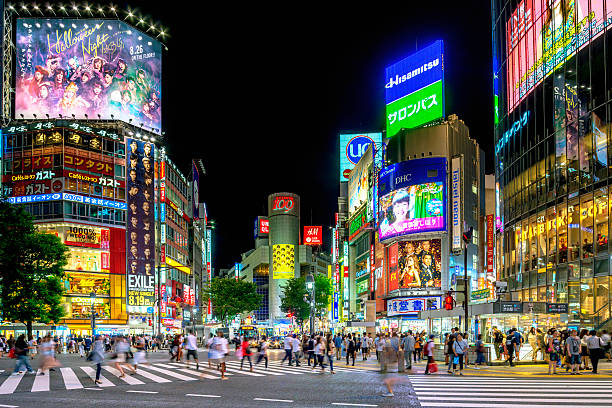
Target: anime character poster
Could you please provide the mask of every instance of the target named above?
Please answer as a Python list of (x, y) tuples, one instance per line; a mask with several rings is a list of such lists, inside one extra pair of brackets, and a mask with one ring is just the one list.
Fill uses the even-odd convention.
[(398, 243), (398, 286), (402, 289), (437, 289), (441, 288), (441, 239), (433, 239), (432, 240), (406, 241)]
[(16, 81), (15, 112), (16, 118), (44, 118), (48, 115), (54, 118), (75, 116), (80, 119), (116, 119), (142, 126), (157, 133), (161, 133), (161, 43), (123, 22), (115, 20), (81, 19), (52, 19), (18, 18), (16, 26)]
[(155, 234), (154, 203), (154, 177), (153, 170), (154, 144), (134, 139), (127, 139), (127, 173), (128, 211), (127, 218), (128, 278), (128, 306), (153, 306), (155, 299), (154, 293), (155, 273)]

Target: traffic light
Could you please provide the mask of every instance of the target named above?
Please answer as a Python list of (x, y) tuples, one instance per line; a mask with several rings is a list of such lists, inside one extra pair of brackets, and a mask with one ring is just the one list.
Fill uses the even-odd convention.
[(152, 321), (150, 317), (148, 320), (148, 325), (151, 326), (152, 326)]
[(454, 302), (454, 300), (451, 294), (452, 293), (447, 293), (447, 294), (444, 299), (444, 309), (447, 310), (453, 310)]
[(463, 232), (462, 236), (463, 238), (464, 243), (467, 244), (471, 241), (473, 233), (473, 227), (470, 227), (467, 231)]

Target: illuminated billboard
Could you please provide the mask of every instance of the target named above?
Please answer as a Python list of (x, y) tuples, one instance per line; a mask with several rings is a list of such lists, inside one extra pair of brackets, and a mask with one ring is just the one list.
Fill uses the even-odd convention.
[(52, 117), (71, 117), (74, 113), (78, 118), (101, 119), (116, 119), (144, 126), (156, 132), (161, 133), (161, 43), (121, 21), (94, 19), (66, 19), (18, 18), (16, 25), (16, 74), (15, 117), (35, 118)]
[(511, 111), (546, 77), (572, 57), (576, 51), (587, 45), (589, 41), (601, 35), (612, 22), (610, 18), (605, 16), (603, 1), (575, 0), (522, 0), (506, 22), (506, 63), (508, 101), (507, 110)]
[(315, 246), (322, 245), (322, 226), (304, 226), (304, 236), (303, 241), (304, 245), (311, 245)]
[(417, 233), (440, 231), (446, 231), (446, 158), (424, 158), (395, 164), (382, 170), (379, 179), (379, 212), (378, 216), (379, 230), (379, 239), (384, 240), (394, 237)]
[(350, 216), (364, 204), (368, 202), (369, 195), (371, 194), (370, 187), (370, 170), (373, 160), (371, 145), (366, 150), (366, 154), (362, 157), (350, 173), (348, 185), (348, 193), (349, 203), (348, 212)]
[(368, 147), (373, 143), (377, 144), (379, 148), (382, 143), (382, 133), (358, 133), (356, 134), (340, 134), (340, 159), (339, 178), (340, 182), (349, 180), (350, 171), (351, 171), (365, 153)]
[(415, 290), (424, 289), (441, 289), (441, 239), (433, 239), (431, 240), (407, 241), (397, 243), (397, 268), (390, 273), (389, 282), (389, 290), (404, 289), (411, 289)]
[(433, 121), (444, 116), (444, 75), (443, 42), (439, 40), (427, 47), (386, 68), (385, 91), (386, 115), (386, 137), (392, 137), (403, 128), (413, 128)]
[(273, 247), (272, 258), (273, 266), (272, 264), (273, 279), (291, 279), (295, 277), (295, 246), (290, 244), (275, 244)]
[(154, 191), (153, 170), (154, 144), (134, 139), (127, 139), (127, 173), (128, 207), (126, 237), (128, 268), (128, 281), (127, 285), (128, 305), (138, 311), (144, 313), (148, 307), (153, 306), (155, 302), (154, 286), (155, 282), (155, 248)]

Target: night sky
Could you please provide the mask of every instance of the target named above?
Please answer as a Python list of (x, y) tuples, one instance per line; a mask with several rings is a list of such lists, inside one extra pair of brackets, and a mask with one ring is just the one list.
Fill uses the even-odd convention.
[[(446, 115), (456, 113), (470, 128), (471, 137), (478, 141), (486, 154), (488, 174), (494, 171), (492, 149), (492, 66), (490, 5), (486, 2), (409, 2), (377, 10), (321, 9), (299, 10), (234, 4), (213, 9), (205, 2), (164, 3), (157, 5), (131, 1), (129, 6), (148, 20), (164, 26), (170, 35), (166, 42), (168, 49), (163, 56), (163, 126), (170, 156), (187, 176), (192, 156), (202, 158), (208, 175), (201, 177), (200, 197), (207, 205), (209, 216), (217, 223), (214, 268), (226, 268), (240, 259), (240, 255), (253, 247), (253, 226), (256, 215), (266, 215), (267, 194), (286, 191), (301, 195), (302, 225), (325, 225), (324, 232), (334, 221), (338, 192), (338, 133), (346, 131), (380, 131), (384, 123), (384, 68), (441, 38), (445, 46)], [(326, 250), (330, 247), (330, 237), (327, 233)]]

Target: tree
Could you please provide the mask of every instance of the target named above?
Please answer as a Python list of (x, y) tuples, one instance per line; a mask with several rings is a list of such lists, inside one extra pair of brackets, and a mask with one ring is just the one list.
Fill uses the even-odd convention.
[(307, 293), (304, 276), (297, 278), (293, 278), (288, 280), (285, 286), (283, 286), (283, 297), (281, 300), (281, 310), (286, 313), (291, 313), (295, 318), (300, 326), (301, 326), (303, 322), (309, 318), (310, 314), (310, 306), (309, 302), (305, 300)]
[(256, 293), (256, 284), (242, 280), (238, 280), (231, 278), (215, 278), (202, 289), (202, 299), (206, 302), (211, 301), (214, 315), (227, 327), (230, 318), (238, 314), (252, 311), (260, 309), (263, 296)]
[[(294, 278), (289, 279), (283, 289), (283, 297), (281, 300), (281, 310), (286, 313), (292, 313), (300, 326), (306, 320), (310, 317), (310, 304), (309, 299), (310, 295), (306, 288), (305, 277)], [(329, 303), (329, 298), (332, 294), (332, 284), (330, 279), (323, 275), (319, 274), (314, 276), (315, 284), (315, 300), (314, 315), (320, 317), (324, 315)]]
[(62, 304), (64, 271), (69, 251), (58, 236), (37, 232), (31, 217), (22, 207), (9, 204), (5, 201), (0, 201), (0, 269), (2, 273), (0, 280), (0, 308), (3, 320), (18, 321), (26, 324), (28, 336), (32, 334), (32, 321), (47, 323), (60, 321), (64, 314), (64, 308)]

